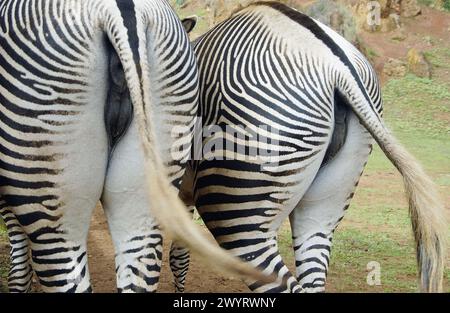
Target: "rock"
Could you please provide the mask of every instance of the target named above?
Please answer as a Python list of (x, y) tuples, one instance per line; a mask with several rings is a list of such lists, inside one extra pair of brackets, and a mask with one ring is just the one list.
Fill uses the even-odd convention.
[(348, 4), (352, 11), (358, 28), (373, 32), (379, 31), (382, 32), (389, 32), (398, 28), (401, 26), (400, 17), (400, 10), (395, 8), (398, 0), (381, 0), (377, 1), (367, 0), (359, 0), (351, 2), (345, 0), (341, 0)]
[(406, 17), (413, 17), (421, 14), (421, 9), (417, 2), (417, 0), (402, 0), (401, 3), (401, 16)]
[(398, 28), (397, 24), (397, 20), (394, 18), (392, 17), (395, 15), (390, 15), (388, 18), (382, 19), (379, 21), (381, 22), (379, 27), (378, 29), (379, 31), (384, 33), (386, 32), (390, 32)]
[(328, 0), (318, 0), (313, 4), (309, 6), (305, 11), (306, 14), (315, 19), (332, 28), (333, 29), (349, 41), (354, 44), (357, 40), (357, 29), (355, 20), (351, 10), (344, 5), (340, 3)]
[(389, 15), (389, 19), (391, 19), (394, 23), (396, 27), (397, 28), (401, 28), (401, 24), (400, 17), (397, 13), (392, 13)]
[(387, 62), (385, 64), (383, 69), (383, 73), (387, 76), (391, 78), (399, 78), (404, 77), (407, 73), (408, 70), (406, 62), (397, 59), (389, 58)]
[(418, 51), (417, 50), (413, 48), (408, 51), (407, 58), (408, 71), (414, 74), (419, 77), (426, 78), (431, 78), (432, 74), (432, 69), (431, 65), (428, 61), (423, 53)]
[(404, 28), (400, 27), (395, 31), (393, 33), (391, 39), (395, 41), (399, 41), (399, 42), (403, 41), (407, 39), (407, 34)]
[(429, 46), (433, 46), (433, 38), (430, 36), (425, 36), (423, 39), (425, 43)]

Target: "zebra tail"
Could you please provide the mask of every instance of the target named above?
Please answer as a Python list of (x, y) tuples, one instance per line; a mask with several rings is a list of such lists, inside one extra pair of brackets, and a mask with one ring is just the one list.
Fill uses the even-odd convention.
[[(188, 214), (188, 210), (178, 197), (177, 193), (170, 183), (162, 160), (153, 145), (155, 136), (152, 124), (147, 119), (151, 109), (150, 92), (148, 77), (148, 65), (142, 57), (140, 64), (136, 64), (128, 39), (127, 29), (123, 25), (122, 16), (109, 12), (103, 22), (103, 28), (117, 53), (122, 64), (130, 94), (135, 116), (145, 155), (145, 171), (148, 180), (149, 194), (152, 203), (151, 210), (153, 215), (161, 225), (167, 235), (173, 239), (182, 243), (198, 254), (200, 258), (220, 271), (243, 278), (250, 278), (269, 282), (273, 282), (276, 278), (265, 275), (257, 269), (230, 254), (206, 237), (205, 233), (192, 220)], [(140, 54), (148, 55), (145, 47), (145, 51)], [(139, 65), (142, 72), (140, 76)]]
[(362, 90), (353, 82), (348, 84), (348, 92), (340, 91), (345, 95), (351, 107), (364, 126), (371, 134), (385, 154), (402, 175), (409, 204), (409, 211), (416, 244), (416, 252), (419, 275), (419, 287), (421, 292), (442, 292), (442, 287), (448, 236), (448, 227), (443, 202), (438, 191), (438, 187), (425, 172), (419, 163), (396, 139), (387, 128), (379, 115), (375, 110), (373, 104), (363, 99), (370, 99), (366, 90)]

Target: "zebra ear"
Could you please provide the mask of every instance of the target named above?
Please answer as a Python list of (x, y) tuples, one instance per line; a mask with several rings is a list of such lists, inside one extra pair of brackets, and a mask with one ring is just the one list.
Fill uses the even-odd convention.
[(187, 17), (183, 19), (182, 18), (182, 23), (187, 33), (190, 33), (195, 27), (198, 21), (198, 17), (194, 15), (194, 16)]

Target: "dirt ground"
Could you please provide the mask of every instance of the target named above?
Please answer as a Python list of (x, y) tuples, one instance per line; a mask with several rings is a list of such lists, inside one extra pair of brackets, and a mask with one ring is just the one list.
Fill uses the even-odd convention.
[[(109, 293), (116, 292), (115, 270), (114, 259), (114, 250), (103, 210), (100, 204), (95, 209), (91, 222), (88, 243), (89, 268), (91, 276), (91, 281), (95, 293)], [(190, 270), (187, 279), (186, 292), (198, 293), (219, 292), (229, 293), (248, 292), (246, 285), (238, 279), (221, 274), (212, 270), (195, 255), (191, 256)], [(158, 292), (174, 292), (174, 288), (172, 284), (172, 276), (168, 260), (168, 254), (170, 245), (170, 241), (164, 240), (164, 253), (163, 264)], [(7, 268), (8, 262), (9, 247), (7, 242), (0, 241), (0, 267)], [(7, 282), (0, 280), (0, 292), (7, 291)], [(39, 287), (34, 279), (33, 292), (40, 292)], [(205, 232), (209, 235), (212, 241), (214, 239), (205, 228)]]
[[(112, 241), (108, 231), (108, 226), (100, 204), (96, 209), (93, 216), (92, 221), (88, 244), (90, 273), (94, 291), (98, 293), (105, 292), (116, 292), (115, 282), (114, 255)], [(211, 271), (196, 255), (193, 255), (189, 272), (187, 279), (186, 292), (234, 292), (248, 292), (247, 287), (240, 280)], [(164, 253), (163, 266), (159, 288), (159, 292), (173, 292), (172, 277), (168, 261), (168, 256), (170, 241), (165, 240), (164, 245)]]
[[(376, 52), (376, 56), (373, 60), (374, 66), (378, 73), (382, 73), (383, 67), (385, 63), (389, 58), (400, 59), (404, 60), (409, 50), (414, 48), (418, 51), (426, 51), (437, 45), (449, 43), (450, 39), (450, 20), (449, 15), (450, 14), (426, 7), (422, 7), (422, 14), (413, 18), (402, 18), (402, 22), (403, 30), (397, 30), (386, 33), (377, 32), (373, 33), (363, 31), (360, 35), (364, 43)], [(382, 75), (382, 82), (385, 82), (387, 78)], [(400, 41), (396, 38), (403, 36), (404, 39)]]

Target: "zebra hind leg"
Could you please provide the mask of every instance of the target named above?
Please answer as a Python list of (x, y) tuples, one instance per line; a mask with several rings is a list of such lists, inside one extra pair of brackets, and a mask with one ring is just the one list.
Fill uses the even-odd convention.
[(28, 238), (12, 212), (6, 209), (1, 211), (1, 215), (4, 221), (8, 231), (8, 235), (10, 246), (10, 267), (8, 277), (8, 288), (11, 293), (26, 293), (30, 291), (31, 287), (33, 273), (31, 265), (30, 254), (30, 249), (28, 241)]
[[(279, 278), (275, 282), (244, 280), (251, 291), (259, 293), (296, 293), (302, 291), (296, 279), (285, 264), (279, 252), (277, 239), (277, 235), (280, 225), (273, 225), (278, 214), (272, 212), (282, 211), (284, 208), (275, 208), (267, 200), (255, 203), (235, 203), (240, 199), (239, 195), (230, 197), (230, 202), (221, 201), (217, 204), (212, 205), (208, 202), (216, 198), (216, 194), (210, 193), (210, 185), (205, 185), (208, 192), (202, 189), (202, 194), (199, 198), (198, 204), (206, 204), (197, 206), (200, 214), (214, 237), (221, 247), (228, 250), (233, 255), (240, 258), (269, 275), (273, 275)], [(281, 222), (285, 218), (278, 218)]]
[[(185, 292), (185, 287), (186, 277), (188, 273), (190, 262), (190, 250), (177, 242), (172, 242), (170, 250), (169, 259), (170, 266), (173, 276), (173, 283), (175, 288), (175, 292), (180, 293)], [(193, 217), (194, 211), (194, 206), (189, 206), (189, 212)]]
[[(281, 215), (291, 211), (282, 204), (275, 204), (265, 200), (267, 194), (256, 195), (261, 201), (248, 202), (248, 196), (234, 195), (229, 197), (226, 202), (223, 198), (219, 203), (217, 194), (202, 190), (198, 201), (198, 209), (207, 226), (221, 247), (225, 248), (232, 254), (240, 258), (269, 275), (273, 275), (279, 279), (274, 282), (247, 280), (245, 282), (251, 291), (259, 293), (293, 293), (302, 292), (301, 287), (284, 262), (278, 248), (277, 234), (281, 224), (285, 218)], [(215, 191), (206, 185), (207, 191)], [(235, 203), (242, 199), (247, 202)], [(209, 204), (214, 201), (220, 204)], [(236, 186), (240, 180), (236, 178)]]
[(345, 214), (372, 149), (372, 138), (361, 125), (353, 113), (348, 113), (348, 129), (345, 142), (338, 152), (321, 168), (312, 185), (290, 216), (294, 245), (296, 264), (297, 278), (303, 289), (307, 292), (324, 292), (331, 251), (333, 233)]
[(196, 186), (196, 206), (208, 228), (221, 246), (231, 253), (258, 268), (268, 275), (274, 275), (279, 279), (275, 282), (259, 281), (246, 281), (249, 288), (253, 291), (261, 293), (279, 293), (283, 292), (292, 293), (302, 292), (301, 286), (285, 264), (279, 252), (277, 240), (278, 230), (309, 188), (317, 174), (325, 154), (329, 136), (317, 145), (316, 152), (297, 158), (296, 154), (284, 156), (277, 166), (266, 166), (259, 160), (245, 160), (245, 156), (225, 161), (220, 160), (204, 161), (198, 167)]
[(162, 259), (162, 234), (150, 211), (151, 199), (148, 199), (146, 176), (144, 170), (144, 156), (139, 139), (137, 126), (134, 120), (121, 140), (117, 144), (111, 157), (101, 200), (107, 219), (111, 233), (115, 250), (117, 288), (119, 292), (156, 292), (159, 281)]
[(283, 260), (278, 248), (277, 234), (273, 232), (265, 233), (268, 237), (260, 243), (257, 243), (260, 239), (252, 239), (255, 243), (253, 250), (238, 256), (250, 262), (267, 273), (275, 274), (280, 279), (276, 282), (270, 283), (258, 281), (254, 282), (247, 281), (247, 284), (251, 291), (259, 293), (299, 293), (303, 292), (295, 277), (293, 276)]
[(170, 252), (169, 258), (170, 262), (170, 266), (173, 276), (173, 282), (175, 289), (175, 293), (181, 293), (185, 291), (185, 285), (186, 277), (188, 272), (190, 260), (190, 250), (183, 246), (179, 246), (176, 242), (172, 242)]

